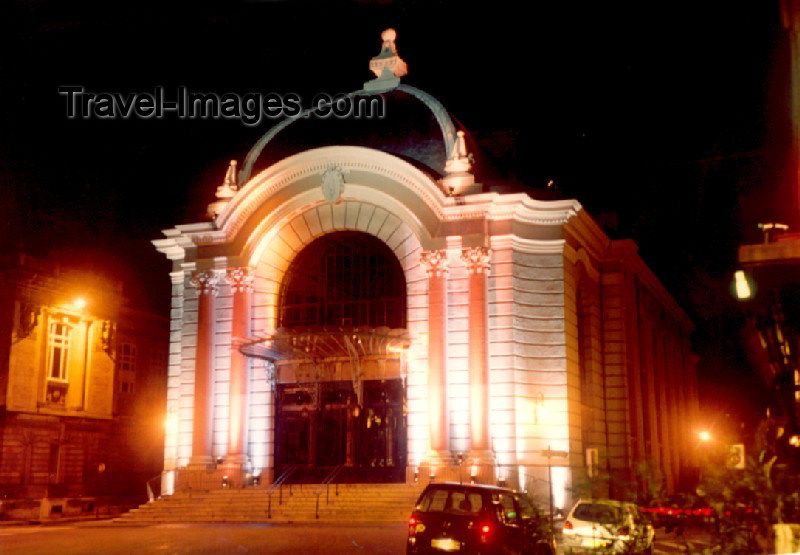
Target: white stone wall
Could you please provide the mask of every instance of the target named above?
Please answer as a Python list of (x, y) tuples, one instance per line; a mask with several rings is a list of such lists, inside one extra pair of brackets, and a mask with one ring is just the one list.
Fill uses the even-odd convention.
[(190, 460), (192, 449), (194, 390), (194, 371), (197, 328), (197, 290), (189, 282), (191, 275), (191, 270), (184, 273), (184, 281), (182, 285), (181, 308), (181, 331), (179, 339), (180, 355), (180, 364), (178, 380), (179, 395), (178, 406), (178, 439), (177, 444), (178, 466), (185, 466)]
[(169, 326), (170, 331), (168, 357), (167, 397), (165, 435), (165, 470), (171, 470), (179, 466), (179, 432), (181, 427), (180, 414), (182, 369), (182, 356), (183, 314), (184, 294), (183, 271), (171, 272), (172, 291)]
[(231, 347), (232, 313), (233, 298), (231, 288), (221, 277), (218, 285), (215, 306), (214, 348), (213, 425), (212, 453), (215, 458), (226, 456), (229, 442), (229, 398)]
[[(504, 258), (504, 263), (510, 263), (512, 286), (510, 293), (511, 325), (514, 363), (515, 429), (517, 462), (523, 467), (520, 478), (534, 494), (547, 498), (548, 475), (547, 471), (548, 459), (542, 456), (542, 450), (570, 451), (570, 433), (569, 429), (564, 294), (564, 269), (563, 256), (559, 242), (548, 245), (529, 245), (515, 240), (510, 259)], [(551, 466), (558, 466), (553, 483), (554, 497), (562, 498), (569, 481), (568, 458), (550, 459)], [(498, 298), (508, 298), (508, 292), (498, 290)], [(496, 317), (503, 317), (502, 313), (498, 311)]]
[(517, 464), (516, 423), (518, 410), (524, 410), (524, 405), (518, 407), (514, 351), (515, 351), (513, 283), (513, 252), (510, 238), (495, 238), (492, 242), (492, 259), (488, 279), (488, 312), (489, 366), (490, 424), (494, 450), (500, 473), (507, 476), (510, 472), (510, 466)]

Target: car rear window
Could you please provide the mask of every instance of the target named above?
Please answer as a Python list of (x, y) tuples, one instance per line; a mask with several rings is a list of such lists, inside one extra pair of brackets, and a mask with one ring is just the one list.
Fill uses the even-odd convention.
[(602, 504), (582, 503), (575, 508), (573, 515), (575, 519), (594, 522), (602, 524), (613, 524), (619, 521), (619, 513), (616, 508)]
[(480, 512), (482, 508), (482, 496), (478, 493), (458, 490), (438, 489), (429, 489), (420, 500), (417, 506), (417, 510), (430, 513), (439, 512), (444, 512), (449, 514), (464, 515), (474, 515)]

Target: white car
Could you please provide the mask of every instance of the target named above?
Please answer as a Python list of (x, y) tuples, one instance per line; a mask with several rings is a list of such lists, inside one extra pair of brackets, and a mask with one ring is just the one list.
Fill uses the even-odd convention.
[(646, 521), (636, 504), (607, 499), (580, 499), (568, 514), (563, 526), (563, 540), (564, 552), (568, 555), (587, 552), (596, 553), (638, 553), (653, 554), (654, 528)]

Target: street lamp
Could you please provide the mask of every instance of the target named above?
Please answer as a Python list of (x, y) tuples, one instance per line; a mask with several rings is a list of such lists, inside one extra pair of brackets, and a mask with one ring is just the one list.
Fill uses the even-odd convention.
[(751, 284), (746, 273), (742, 270), (737, 270), (734, 275), (734, 283), (733, 285), (736, 298), (741, 301), (745, 301), (751, 299), (753, 295)]
[(698, 439), (702, 442), (706, 443), (711, 441), (712, 437), (709, 431), (705, 430), (702, 430), (698, 432)]

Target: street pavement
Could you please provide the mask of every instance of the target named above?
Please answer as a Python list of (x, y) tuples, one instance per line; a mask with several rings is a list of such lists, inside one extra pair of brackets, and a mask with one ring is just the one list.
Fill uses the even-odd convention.
[(317, 554), (399, 554), (404, 552), (407, 529), (405, 524), (363, 526), (323, 525), (168, 524), (141, 526), (122, 526), (107, 522), (87, 524), (36, 526), (9, 526), (0, 528), (0, 554), (5, 555), (51, 555), (56, 552), (61, 555), (166, 554), (238, 554), (255, 553), (312, 555)]
[[(241, 554), (254, 553), (315, 555), (362, 554), (404, 554), (407, 529), (404, 524), (348, 525), (320, 524), (192, 524), (124, 525), (108, 521), (98, 521), (71, 524), (0, 526), (0, 554), (5, 555), (65, 555), (132, 554), (136, 555), (157, 554)], [(674, 533), (667, 534), (661, 529), (657, 529), (655, 553), (678, 553), (683, 543)], [(695, 550), (708, 545), (707, 536), (701, 532), (691, 532), (686, 536), (693, 544)]]

